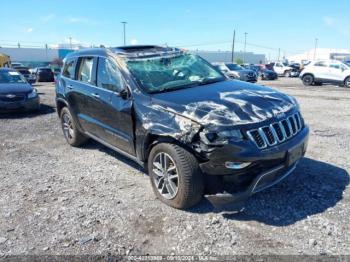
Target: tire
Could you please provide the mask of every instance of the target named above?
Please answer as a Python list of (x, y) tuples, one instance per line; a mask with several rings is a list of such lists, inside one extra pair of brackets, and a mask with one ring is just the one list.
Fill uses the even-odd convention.
[[(202, 199), (204, 188), (204, 180), (196, 158), (188, 151), (177, 145), (166, 143), (160, 143), (152, 148), (148, 160), (148, 170), (153, 190), (158, 199), (170, 206), (179, 209), (185, 209), (195, 205)], [(168, 170), (165, 176), (164, 169)]]
[(314, 81), (314, 77), (312, 75), (308, 74), (307, 74), (303, 76), (302, 79), (304, 85), (306, 86), (310, 86), (312, 85)]
[(290, 71), (285, 71), (284, 73), (284, 77), (291, 77), (291, 75)]
[(345, 79), (344, 84), (344, 86), (348, 88), (350, 88), (350, 76), (349, 76)]
[(72, 146), (77, 147), (82, 145), (87, 142), (88, 138), (81, 133), (77, 128), (73, 118), (68, 108), (64, 107), (61, 111), (60, 115), (61, 123), (62, 128), (64, 136), (68, 144)]

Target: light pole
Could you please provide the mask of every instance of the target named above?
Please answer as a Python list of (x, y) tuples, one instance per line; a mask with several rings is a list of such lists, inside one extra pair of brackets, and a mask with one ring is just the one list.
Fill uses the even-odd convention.
[(246, 50), (246, 46), (247, 34), (249, 33), (245, 32), (244, 34), (245, 36), (244, 47), (243, 62), (244, 64), (245, 62)]
[(123, 43), (125, 47), (126, 44), (126, 26), (127, 22), (123, 21), (125, 22), (121, 22), (123, 25)]
[(314, 58), (312, 59), (316, 60), (316, 49), (317, 51), (318, 38), (315, 38), (315, 45), (314, 54)]
[(234, 29), (233, 36), (232, 47), (231, 62), (234, 63), (234, 56), (235, 42), (235, 31)]
[(72, 37), (69, 37), (70, 47), (71, 51), (72, 49)]

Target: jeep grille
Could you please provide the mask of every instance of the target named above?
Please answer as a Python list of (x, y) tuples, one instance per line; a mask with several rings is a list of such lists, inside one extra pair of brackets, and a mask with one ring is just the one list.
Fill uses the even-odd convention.
[(247, 131), (247, 134), (250, 140), (251, 140), (256, 144), (259, 149), (262, 149), (267, 147), (276, 145), (285, 141), (296, 135), (302, 128), (302, 122), (301, 117), (299, 113), (296, 113), (278, 122), (275, 122), (267, 126), (260, 127), (260, 128)]

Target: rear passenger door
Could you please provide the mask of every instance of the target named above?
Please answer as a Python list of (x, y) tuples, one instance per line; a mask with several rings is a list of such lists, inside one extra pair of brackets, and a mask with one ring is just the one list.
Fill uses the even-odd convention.
[(97, 57), (81, 57), (75, 62), (77, 63), (75, 75), (75, 81), (72, 81), (71, 86), (68, 86), (69, 93), (69, 104), (72, 106), (80, 124), (84, 131), (92, 133), (95, 133), (97, 128), (95, 123), (94, 116), (94, 106), (91, 102), (89, 98), (94, 91), (96, 80), (96, 73)]

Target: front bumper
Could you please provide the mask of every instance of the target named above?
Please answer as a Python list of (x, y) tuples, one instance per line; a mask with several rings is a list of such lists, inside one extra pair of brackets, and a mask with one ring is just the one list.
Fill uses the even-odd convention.
[(23, 101), (11, 102), (1, 102), (0, 100), (0, 112), (3, 113), (18, 111), (31, 111), (38, 110), (40, 107), (40, 100), (39, 95), (38, 97), (30, 99), (27, 99)]
[(270, 187), (278, 183), (291, 174), (295, 169), (299, 161), (296, 161), (292, 166), (286, 166), (282, 164), (276, 167), (266, 171), (261, 174), (254, 179), (244, 190), (232, 193), (228, 192), (211, 194), (205, 195), (205, 197), (214, 207), (219, 208), (224, 206), (231, 205), (237, 210), (234, 211), (239, 211), (243, 208), (245, 203), (252, 195)]
[(265, 79), (270, 80), (274, 80), (278, 78), (278, 75), (277, 74), (273, 75), (275, 74), (268, 74), (264, 75)]
[[(301, 157), (305, 154), (308, 145), (309, 129), (306, 125), (299, 133), (289, 140), (279, 145), (262, 150), (260, 150), (254, 145), (243, 148), (231, 145), (226, 145), (218, 148), (209, 154), (209, 161), (200, 164), (202, 171), (210, 177), (215, 177), (220, 185), (213, 190), (209, 190), (210, 194), (205, 196), (214, 206), (221, 206), (226, 204), (239, 203), (244, 203), (251, 195), (274, 185), (292, 173)], [(226, 168), (224, 163), (228, 161), (237, 162), (252, 162), (251, 165), (240, 170), (234, 170)], [(291, 153), (294, 149), (301, 149), (301, 154), (291, 162)]]

